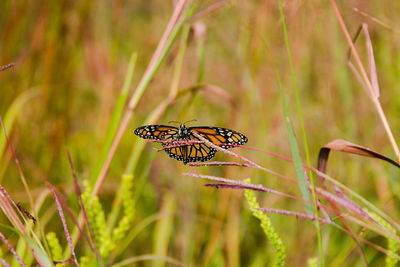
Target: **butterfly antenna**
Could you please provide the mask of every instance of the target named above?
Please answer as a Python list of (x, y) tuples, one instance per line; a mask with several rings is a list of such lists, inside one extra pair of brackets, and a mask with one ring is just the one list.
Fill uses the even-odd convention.
[(182, 124), (185, 124), (189, 122), (196, 121), (197, 121), (197, 119), (194, 119), (187, 121)]

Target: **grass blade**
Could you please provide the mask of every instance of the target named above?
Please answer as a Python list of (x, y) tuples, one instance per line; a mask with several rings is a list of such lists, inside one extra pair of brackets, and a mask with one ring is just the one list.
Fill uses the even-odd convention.
[(118, 125), (120, 121), (123, 109), (125, 105), (126, 101), (132, 81), (134, 71), (137, 57), (137, 53), (133, 53), (130, 59), (124, 83), (122, 90), (119, 96), (111, 118), (111, 119), (102, 148), (100, 156), (92, 172), (90, 180), (92, 183), (97, 178), (105, 161), (107, 157), (107, 154), (112, 144), (113, 138), (116, 133)]

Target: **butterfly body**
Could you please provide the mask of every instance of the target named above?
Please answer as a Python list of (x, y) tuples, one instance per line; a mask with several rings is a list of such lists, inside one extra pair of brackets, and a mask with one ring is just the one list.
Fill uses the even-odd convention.
[(217, 150), (204, 143), (196, 143), (174, 147), (170, 147), (177, 141), (202, 141), (194, 134), (198, 134), (200, 135), (212, 143), (223, 148), (229, 148), (234, 147), (237, 145), (241, 145), (247, 142), (247, 138), (242, 134), (232, 130), (218, 127), (199, 126), (195, 127), (187, 127), (183, 123), (178, 127), (163, 125), (148, 125), (140, 127), (135, 130), (135, 134), (142, 138), (147, 139), (165, 141), (161, 144), (165, 147), (165, 152), (171, 157), (186, 164), (189, 162), (206, 161), (214, 157)]

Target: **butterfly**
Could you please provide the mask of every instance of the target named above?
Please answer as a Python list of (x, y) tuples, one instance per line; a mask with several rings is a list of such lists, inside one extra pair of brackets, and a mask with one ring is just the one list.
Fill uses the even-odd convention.
[(189, 162), (195, 162), (199, 161), (203, 162), (212, 159), (217, 151), (217, 150), (204, 143), (196, 143), (174, 147), (170, 147), (172, 145), (174, 141), (202, 141), (193, 134), (196, 133), (200, 135), (212, 143), (224, 149), (235, 147), (235, 145), (242, 145), (248, 141), (247, 137), (240, 133), (226, 128), (202, 126), (194, 127), (188, 127), (184, 124), (182, 124), (178, 127), (163, 125), (148, 125), (137, 128), (134, 132), (137, 136), (146, 139), (164, 141), (172, 141), (170, 142), (162, 142), (162, 147), (168, 147), (163, 150), (171, 157), (186, 164)]

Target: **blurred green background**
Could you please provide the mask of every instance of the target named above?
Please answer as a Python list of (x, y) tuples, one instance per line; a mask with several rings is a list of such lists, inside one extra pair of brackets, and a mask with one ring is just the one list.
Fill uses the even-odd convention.
[[(148, 1), (66, 1), (15, 1), (3, 0), (0, 4), (0, 65), (15, 63), (13, 68), (0, 73), (0, 113), (2, 117), (15, 111), (15, 122), (10, 126), (9, 133), (36, 202), (46, 189), (43, 178), (47, 179), (63, 192), (72, 210), (78, 214), (80, 210), (73, 189), (73, 182), (66, 152), (71, 151), (79, 180), (88, 179), (98, 159), (116, 102), (122, 88), (131, 54), (137, 52), (137, 61), (129, 96), (133, 93), (156, 47), (173, 11), (173, 1), (158, 0)], [(208, 83), (221, 88), (230, 96), (226, 98), (207, 90), (187, 94), (173, 102), (157, 122), (166, 125), (171, 120), (198, 120), (189, 124), (227, 127), (243, 133), (250, 139), (247, 145), (287, 156), (291, 155), (274, 69), (267, 51), (271, 53), (282, 80), (299, 144), (302, 149), (300, 126), (277, 1), (231, 1), (192, 23), (178, 90)], [(266, 266), (273, 258), (274, 252), (258, 224), (242, 200), (242, 192), (204, 187), (202, 181), (183, 176), (183, 172), (200, 173), (238, 179), (251, 178), (252, 182), (290, 194), (300, 195), (298, 187), (273, 176), (249, 168), (227, 167), (188, 167), (153, 149), (159, 145), (147, 144), (134, 171), (137, 202), (133, 228), (140, 232), (115, 261), (147, 254), (163, 254), (191, 266)], [(393, 152), (385, 132), (368, 96), (346, 65), (348, 47), (329, 1), (284, 1), (284, 9), (299, 89), (312, 163), (316, 163), (319, 148), (333, 139), (342, 138), (374, 149), (393, 158)], [(373, 44), (381, 94), (380, 101), (396, 138), (400, 135), (400, 55), (399, 51), (400, 1), (356, 1), (337, 1), (350, 32), (354, 34), (361, 23), (367, 22)], [(400, 192), (397, 169), (379, 161), (333, 153), (327, 172), (398, 220)], [(112, 161), (100, 194), (106, 213), (110, 211), (129, 157), (140, 141), (133, 132), (158, 105), (168, 97), (175, 64), (180, 49), (178, 39), (140, 101)], [(272, 220), (287, 248), (287, 266), (304, 266), (308, 259), (319, 256), (315, 228), (310, 221), (271, 213)], [(352, 238), (329, 225), (322, 230), (327, 266), (362, 266)], [(0, 153), (0, 181), (16, 201), (26, 204), (27, 198), (10, 152), (4, 148)], [(293, 165), (265, 154), (242, 149), (234, 150), (265, 167), (296, 179)], [(45, 221), (45, 231), (58, 231), (61, 243), (67, 245), (53, 199), (46, 199), (39, 215)], [(261, 206), (304, 212), (304, 203), (266, 194), (257, 194)], [(364, 252), (371, 266), (383, 265), (384, 255), (363, 244)], [(365, 39), (362, 35), (355, 44), (366, 64)], [(371, 242), (385, 246), (385, 240), (379, 236), (367, 235)], [(353, 8), (367, 13), (390, 26), (386, 28)], [(215, 1), (200, 1), (197, 12), (211, 6)], [(77, 249), (78, 256), (84, 253), (85, 242), (79, 242)], [(232, 160), (219, 152), (215, 160)], [(161, 238), (166, 242), (163, 249), (156, 249)], [(355, 233), (361, 230), (354, 226)], [(2, 222), (8, 224), (3, 215)]]

